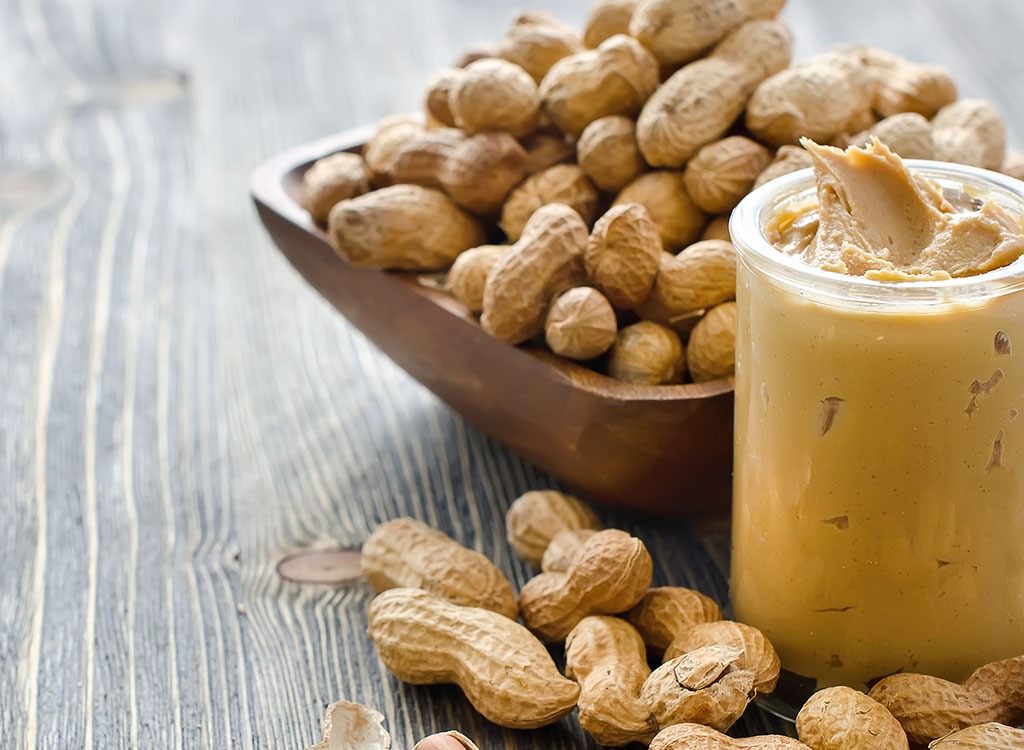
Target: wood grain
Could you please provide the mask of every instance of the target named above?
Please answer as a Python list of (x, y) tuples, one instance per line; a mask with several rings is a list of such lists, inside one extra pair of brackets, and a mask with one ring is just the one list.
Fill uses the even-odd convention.
[[(383, 671), (363, 632), (370, 593), (362, 583), (334, 590), (285, 582), (274, 570), (286, 555), (309, 548), (355, 548), (377, 522), (407, 513), (490, 555), (520, 587), (531, 572), (511, 556), (498, 521), (510, 499), (527, 489), (551, 486), (551, 480), (462, 422), (379, 353), (309, 289), (272, 248), (247, 200), (248, 170), (290, 146), (415, 108), (427, 78), (467, 43), (498, 36), (517, 2), (452, 0), (296, 0), (290, 3), (182, 0), (0, 0), (0, 364), (0, 746), (14, 748), (302, 748), (316, 740), (322, 707), (338, 697), (367, 702), (384, 712), (399, 748), (430, 732), (457, 726), (488, 748), (592, 748), (570, 720), (543, 732), (513, 733), (485, 725), (454, 689), (401, 686)], [(1006, 114), (1016, 146), (1024, 144), (1024, 62), (1019, 41), (1024, 5), (1000, 2), (792, 0), (786, 11), (803, 56), (843, 40), (871, 42), (954, 70), (964, 95), (992, 98)], [(686, 523), (602, 511), (603, 520), (644, 537), (658, 563), (657, 581), (698, 587), (722, 601), (726, 590), (729, 530), (721, 519)], [(544, 0), (547, 10), (578, 24), (586, 8), (579, 2)], [(736, 732), (778, 731), (780, 724), (753, 710)]]

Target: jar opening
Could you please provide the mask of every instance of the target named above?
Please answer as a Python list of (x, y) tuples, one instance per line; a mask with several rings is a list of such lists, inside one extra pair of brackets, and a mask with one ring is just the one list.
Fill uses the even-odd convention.
[[(979, 275), (939, 280), (910, 280), (888, 281), (843, 274), (813, 266), (776, 248), (766, 237), (768, 222), (784, 205), (815, 198), (814, 170), (808, 168), (775, 179), (748, 194), (734, 210), (729, 223), (730, 234), (741, 263), (781, 284), (798, 287), (801, 293), (818, 300), (904, 307), (943, 303), (972, 303), (1024, 289), (1024, 258)], [(995, 201), (1017, 215), (1024, 216), (1024, 183), (1008, 176), (970, 166), (924, 160), (905, 160), (908, 167), (945, 188), (960, 189)]]

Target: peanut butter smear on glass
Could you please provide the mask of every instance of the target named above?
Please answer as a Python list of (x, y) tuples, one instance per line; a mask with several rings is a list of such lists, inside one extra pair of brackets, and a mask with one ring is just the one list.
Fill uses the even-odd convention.
[(939, 280), (980, 274), (1011, 264), (1024, 254), (1024, 230), (1021, 217), (1014, 217), (995, 202), (963, 193), (945, 194), (937, 184), (909, 170), (900, 158), (876, 138), (865, 148), (852, 147), (845, 150), (801, 140), (812, 157), (818, 200), (774, 216), (767, 236), (780, 250), (800, 258), (803, 262), (829, 271), (883, 281)]

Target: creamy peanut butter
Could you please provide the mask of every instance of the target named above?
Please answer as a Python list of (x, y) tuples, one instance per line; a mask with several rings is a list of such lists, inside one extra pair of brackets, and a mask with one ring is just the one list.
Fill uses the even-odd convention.
[(961, 193), (946, 195), (937, 184), (909, 170), (899, 157), (876, 139), (865, 148), (838, 149), (804, 140), (804, 145), (811, 154), (817, 187), (817, 202), (780, 215), (769, 231), (776, 235), (768, 237), (782, 250), (810, 264), (831, 271), (881, 280), (935, 280), (976, 275), (1004, 266), (1024, 255), (1024, 233), (1019, 220), (996, 203)]
[(906, 669), (960, 680), (984, 662), (1024, 653), (1024, 324), (1024, 270), (1011, 272), (1023, 249), (1024, 188), (990, 190), (983, 172), (937, 183), (908, 171), (882, 144), (849, 151), (808, 145), (814, 158), (817, 196), (783, 200), (765, 224), (747, 226), (808, 265), (839, 272), (826, 278), (774, 261), (762, 238), (742, 237), (743, 217), (733, 215), (733, 238), (739, 253), (732, 592), (736, 618), (761, 628), (779, 651), (785, 669), (824, 684), (863, 686), (875, 678)]

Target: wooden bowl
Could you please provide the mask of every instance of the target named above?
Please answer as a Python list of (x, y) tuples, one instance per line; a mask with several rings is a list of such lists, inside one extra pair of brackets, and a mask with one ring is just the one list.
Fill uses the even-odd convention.
[(360, 128), (303, 146), (275, 157), (254, 171), (250, 187), (260, 218), (280, 250), (309, 283), (390, 358), (472, 424), (554, 476), (570, 490), (602, 504), (640, 511), (673, 514), (721, 511), (728, 507), (732, 452), (733, 379), (672, 386), (636, 386), (617, 381), (536, 348), (510, 346), (489, 336), (459, 302), (440, 290), (420, 283), (415, 275), (359, 268), (346, 263), (332, 250), (325, 231), (313, 223), (301, 204), (303, 173), (315, 159), (343, 150), (358, 151), (372, 131)]

